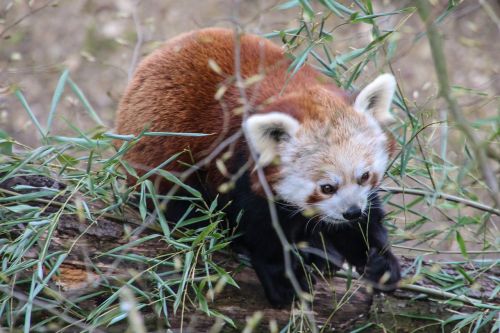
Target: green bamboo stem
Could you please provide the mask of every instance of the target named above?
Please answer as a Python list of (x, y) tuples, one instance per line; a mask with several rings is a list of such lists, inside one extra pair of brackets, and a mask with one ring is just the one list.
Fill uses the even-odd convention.
[(414, 2), (420, 17), (425, 24), (429, 43), (434, 63), (435, 70), (438, 81), (440, 96), (445, 99), (448, 105), (449, 112), (457, 127), (465, 136), (473, 151), (484, 180), (489, 190), (490, 195), (497, 208), (499, 205), (499, 187), (498, 182), (494, 173), (490, 167), (485, 147), (481, 144), (461, 111), (456, 99), (452, 96), (447, 68), (446, 59), (443, 48), (443, 40), (435, 24), (430, 18), (431, 7), (429, 0), (415, 0)]

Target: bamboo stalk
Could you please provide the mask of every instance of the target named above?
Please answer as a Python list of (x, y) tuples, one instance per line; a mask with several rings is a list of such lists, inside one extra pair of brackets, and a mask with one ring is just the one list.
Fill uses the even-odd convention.
[(444, 193), (438, 192), (434, 192), (417, 189), (410, 188), (390, 187), (381, 187), (379, 190), (391, 193), (400, 194), (406, 194), (422, 196), (436, 196), (445, 200), (449, 201), (463, 204), (467, 206), (475, 208), (495, 215), (500, 216), (500, 210), (481, 203), (470, 200), (456, 196)]
[[(449, 300), (457, 300), (468, 304), (473, 306), (478, 307), (495, 310), (500, 310), (500, 306), (494, 304), (486, 303), (482, 302), (481, 300), (470, 297), (463, 295), (459, 295), (449, 292), (438, 289), (431, 288), (413, 284), (402, 284), (399, 289), (425, 294), (429, 296), (437, 297)], [(336, 276), (344, 278), (352, 278), (359, 279), (360, 277), (355, 274), (350, 275), (343, 271), (339, 271), (335, 273), (335, 277)]]
[(439, 87), (439, 94), (447, 102), (450, 115), (456, 126), (465, 136), (473, 151), (484, 180), (489, 190), (490, 195), (496, 207), (499, 207), (499, 186), (495, 175), (490, 166), (484, 145), (480, 143), (473, 130), (469, 125), (467, 120), (461, 111), (456, 99), (451, 92), (447, 68), (446, 59), (443, 48), (443, 40), (435, 24), (430, 18), (431, 7), (428, 0), (416, 0), (414, 2), (420, 17), (425, 24), (429, 43), (431, 51)]

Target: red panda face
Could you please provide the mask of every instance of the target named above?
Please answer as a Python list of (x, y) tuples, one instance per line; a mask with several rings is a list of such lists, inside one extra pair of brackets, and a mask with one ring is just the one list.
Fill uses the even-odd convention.
[(307, 105), (298, 101), (294, 104), (302, 108), (292, 114), (278, 111), (250, 116), (245, 124), (245, 131), (248, 139), (260, 156), (259, 164), (267, 165), (279, 157), (279, 178), (272, 185), (279, 198), (296, 206), (301, 210), (311, 212), (323, 221), (334, 223), (357, 220), (367, 209), (369, 196), (381, 182), (389, 160), (391, 147), (389, 139), (381, 128), (391, 117), (389, 110), (395, 87), (394, 77), (387, 75), (382, 75), (360, 92), (353, 105), (338, 102), (338, 97), (327, 91), (317, 91), (306, 97), (308, 101)]
[(388, 163), (387, 138), (379, 126), (357, 115), (344, 119), (342, 130), (329, 123), (313, 122), (303, 126), (298, 130), (296, 136), (282, 145), (280, 171), (280, 179), (275, 185), (276, 192), (283, 199), (305, 210), (309, 210), (318, 215), (324, 220), (332, 222), (357, 219), (366, 208), (369, 195), (379, 185)]

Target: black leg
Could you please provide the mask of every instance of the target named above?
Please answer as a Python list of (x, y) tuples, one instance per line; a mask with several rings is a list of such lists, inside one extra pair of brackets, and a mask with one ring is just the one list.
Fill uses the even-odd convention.
[[(387, 231), (383, 225), (383, 220), (384, 212), (380, 209), (370, 210), (365, 222), (367, 233), (365, 236), (368, 240), (366, 256), (366, 261), (364, 269), (364, 275), (367, 280), (373, 282), (375, 289), (379, 290), (388, 291), (396, 289), (397, 283), (401, 278), (399, 262), (390, 249), (390, 245), (388, 238)], [(377, 197), (375, 207), (380, 206)]]
[[(267, 298), (273, 307), (281, 308), (289, 306), (293, 300), (294, 296), (296, 295), (295, 290), (286, 272), (283, 249), (280, 243), (274, 243), (280, 246), (254, 247), (250, 254), (253, 267), (264, 289)], [(290, 269), (298, 283), (301, 291), (310, 292), (315, 282), (314, 278), (309, 272), (309, 267), (299, 258), (295, 252), (290, 252)]]
[(273, 307), (282, 308), (288, 306), (292, 301), (295, 294), (292, 286), (285, 274), (284, 266), (282, 262), (273, 263), (267, 262), (259, 256), (254, 256), (252, 259), (252, 265), (264, 289), (267, 298)]
[(327, 227), (323, 228), (324, 241), (327, 242), (328, 256), (334, 259), (343, 258), (351, 265), (355, 267), (360, 274), (364, 274), (364, 277), (374, 285), (375, 289), (386, 290), (392, 290), (397, 287), (397, 283), (401, 277), (399, 264), (397, 259), (390, 250), (390, 245), (388, 241), (387, 231), (383, 225), (384, 211), (380, 208), (380, 203), (377, 196), (371, 197), (371, 207), (376, 207), (368, 210), (366, 215), (363, 220), (353, 224), (349, 224)]
[(401, 278), (399, 261), (388, 249), (387, 251), (371, 248), (369, 254), (365, 268), (365, 278), (374, 283), (375, 289), (385, 291), (391, 291), (397, 288), (397, 283)]
[[(269, 301), (274, 307), (285, 307), (290, 305), (295, 295), (295, 291), (289, 279), (286, 275), (283, 247), (273, 227), (269, 211), (268, 201), (264, 198), (254, 195), (249, 191), (233, 192), (231, 196), (232, 203), (226, 210), (229, 219), (235, 220), (242, 208), (246, 208), (239, 222), (238, 231), (242, 236), (234, 242), (245, 250), (250, 256), (253, 267), (261, 283)], [(289, 211), (277, 204), (278, 219), (289, 243), (293, 244), (304, 239), (303, 230), (307, 220), (301, 215), (292, 215)], [(291, 261), (290, 268), (299, 282), (300, 288), (304, 291), (309, 291), (309, 285), (306, 270), (295, 253), (291, 251), (290, 256)], [(237, 187), (240, 190), (250, 186), (241, 178)]]

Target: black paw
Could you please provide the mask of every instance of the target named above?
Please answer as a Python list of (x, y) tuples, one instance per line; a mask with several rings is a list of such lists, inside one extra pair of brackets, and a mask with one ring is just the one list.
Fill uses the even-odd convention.
[[(254, 268), (262, 284), (267, 298), (273, 307), (278, 308), (284, 308), (290, 306), (296, 295), (295, 289), (292, 284), (289, 278), (286, 276), (284, 267), (279, 264), (271, 264), (259, 262), (254, 264)], [(302, 267), (297, 267), (294, 274), (301, 292), (310, 292), (315, 282), (314, 277)]]
[[(288, 307), (294, 299), (298, 299), (296, 292), (290, 280), (284, 276), (275, 277), (271, 286), (265, 286), (266, 296), (273, 307), (280, 308)], [(300, 288), (300, 293), (307, 293), (311, 294), (316, 280), (314, 276), (308, 272), (307, 273), (300, 269), (295, 272), (295, 278), (297, 281)]]
[(306, 292), (311, 293), (314, 288), (314, 286), (316, 283), (316, 279), (313, 273), (313, 268), (308, 264), (304, 262), (302, 262), (295, 267), (295, 277), (297, 280), (300, 286), (301, 290)]
[(295, 294), (294, 290), (292, 286), (288, 281), (284, 281), (284, 283), (280, 284), (275, 284), (270, 288), (266, 288), (266, 295), (271, 305), (275, 308), (284, 308), (289, 307), (292, 302), (294, 298)]
[(400, 267), (397, 258), (389, 251), (384, 253), (375, 248), (370, 248), (368, 259), (364, 271), (364, 277), (368, 280), (372, 282), (375, 289), (383, 291), (392, 291), (397, 288), (397, 284), (401, 278)]

